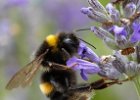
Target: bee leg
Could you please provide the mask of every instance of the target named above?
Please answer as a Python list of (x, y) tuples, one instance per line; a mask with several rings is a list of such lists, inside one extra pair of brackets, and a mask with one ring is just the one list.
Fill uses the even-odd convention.
[(90, 89), (98, 90), (106, 88), (110, 86), (118, 83), (117, 81), (106, 82), (104, 79), (101, 79), (96, 81), (91, 83), (90, 85)]
[(119, 82), (115, 81), (107, 82), (103, 79), (102, 79), (95, 81), (95, 82), (83, 84), (81, 85), (77, 85), (73, 87), (70, 87), (69, 90), (72, 91), (92, 91), (94, 88), (94, 90), (98, 90), (106, 88)]
[(71, 57), (71, 55), (63, 48), (60, 49), (64, 52), (62, 53), (65, 53), (65, 59), (67, 59)]

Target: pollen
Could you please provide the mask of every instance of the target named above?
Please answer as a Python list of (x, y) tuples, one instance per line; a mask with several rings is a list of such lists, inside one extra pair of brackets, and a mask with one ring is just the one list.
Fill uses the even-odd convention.
[(43, 94), (49, 95), (51, 92), (52, 94), (52, 92), (54, 88), (54, 87), (51, 83), (45, 82), (47, 83), (41, 83), (40, 86), (40, 90), (41, 90)]
[(54, 35), (50, 35), (45, 38), (47, 39), (45, 39), (49, 46), (54, 47), (56, 47), (58, 39), (57, 36)]

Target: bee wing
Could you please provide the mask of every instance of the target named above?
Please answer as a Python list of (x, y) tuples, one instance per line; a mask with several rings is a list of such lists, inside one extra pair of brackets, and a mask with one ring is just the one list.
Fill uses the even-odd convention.
[(37, 59), (35, 60), (34, 60), (30, 63), (17, 72), (11, 79), (8, 83), (6, 87), (6, 89), (10, 90), (14, 88), (16, 88), (20, 86), (24, 87), (30, 84), (33, 78), (33, 77), (36, 73), (40, 66), (42, 59), (38, 59), (40, 60)]
[(20, 86), (25, 87), (30, 84), (31, 84), (31, 82), (33, 78), (33, 77), (36, 73), (40, 67), (41, 65), (41, 63), (43, 59), (42, 60), (43, 56), (47, 53), (45, 51), (45, 53), (38, 57), (34, 60), (28, 64), (16, 73), (11, 79), (8, 83), (6, 87), (6, 89), (10, 90), (14, 88), (16, 88)]

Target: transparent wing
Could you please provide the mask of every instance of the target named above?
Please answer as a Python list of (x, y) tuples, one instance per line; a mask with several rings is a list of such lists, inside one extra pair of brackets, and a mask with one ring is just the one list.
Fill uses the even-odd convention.
[(22, 87), (26, 87), (27, 85), (31, 84), (33, 77), (36, 73), (40, 67), (41, 63), (43, 59), (42, 58), (46, 53), (45, 51), (45, 53), (38, 57), (34, 60), (28, 64), (16, 73), (11, 79), (8, 83), (6, 87), (6, 89), (10, 90), (14, 88), (16, 88), (20, 86)]

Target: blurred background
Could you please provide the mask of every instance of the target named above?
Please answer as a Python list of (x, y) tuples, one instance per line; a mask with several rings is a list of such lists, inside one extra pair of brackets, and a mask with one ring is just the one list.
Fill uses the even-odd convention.
[[(16, 72), (28, 63), (29, 63), (33, 53), (39, 46), (45, 37), (46, 35), (55, 33), (60, 31), (64, 31), (68, 32), (76, 29), (88, 27), (93, 25), (93, 21), (88, 18), (80, 12), (80, 8), (88, 6), (87, 0), (0, 0), (0, 100), (46, 100), (46, 97), (40, 92), (39, 85), (39, 79), (41, 72), (38, 73), (33, 81), (32, 85), (24, 89), (20, 88), (15, 89), (11, 91), (5, 90), (5, 86), (14, 73)], [(122, 85), (115, 85), (111, 87), (104, 89), (105, 90), (96, 91), (95, 95), (94, 100), (133, 100), (138, 100), (136, 93), (134, 89), (133, 84), (129, 82)], [(102, 55), (111, 54), (111, 50), (107, 49), (105, 45), (101, 41), (88, 31), (80, 32), (79, 31), (78, 36), (83, 37), (87, 41), (94, 45), (98, 49), (94, 50), (98, 55)], [(100, 0), (104, 6), (110, 0)], [(95, 80), (92, 76), (88, 82), (95, 81)]]

